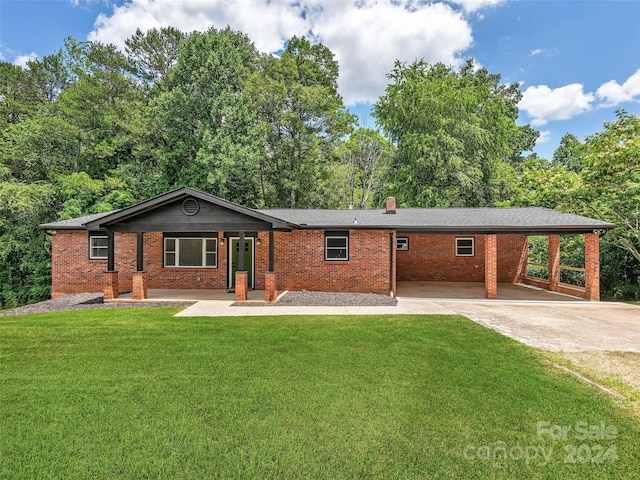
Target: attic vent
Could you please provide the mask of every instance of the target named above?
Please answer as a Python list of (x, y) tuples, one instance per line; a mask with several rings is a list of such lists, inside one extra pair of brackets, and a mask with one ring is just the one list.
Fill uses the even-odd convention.
[(198, 213), (200, 207), (198, 202), (196, 199), (192, 198), (188, 198), (183, 201), (182, 206), (182, 210), (185, 215), (192, 216)]

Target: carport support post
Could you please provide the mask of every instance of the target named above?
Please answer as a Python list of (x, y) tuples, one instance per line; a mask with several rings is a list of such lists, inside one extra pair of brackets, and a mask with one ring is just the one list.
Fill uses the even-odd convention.
[(488, 299), (497, 299), (497, 234), (487, 234), (485, 237), (485, 297)]
[(549, 286), (549, 290), (553, 292), (557, 290), (557, 287), (560, 282), (560, 235), (548, 235), (548, 266)]
[(600, 269), (599, 265), (600, 261), (599, 256), (599, 234), (596, 232), (585, 234), (585, 299), (592, 301), (600, 301)]

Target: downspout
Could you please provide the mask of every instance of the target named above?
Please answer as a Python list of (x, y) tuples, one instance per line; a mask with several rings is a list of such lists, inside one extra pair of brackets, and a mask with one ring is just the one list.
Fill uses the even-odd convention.
[(393, 286), (393, 264), (394, 242), (394, 232), (390, 230), (389, 235), (390, 242), (389, 243), (390, 250), (389, 251), (389, 287), (390, 295), (393, 299), (394, 295)]

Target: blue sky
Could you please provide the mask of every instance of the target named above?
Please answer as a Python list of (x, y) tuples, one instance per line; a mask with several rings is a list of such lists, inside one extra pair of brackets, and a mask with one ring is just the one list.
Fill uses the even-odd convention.
[(543, 157), (550, 159), (564, 133), (570, 132), (581, 138), (603, 129), (603, 123), (614, 120), (618, 107), (640, 115), (640, 0), (570, 1), (457, 0), (425, 2), (417, 0), (116, 0), (0, 0), (0, 60), (23, 65), (27, 59), (52, 53), (62, 47), (65, 37), (98, 40), (120, 46), (135, 30), (170, 25), (185, 31), (227, 26), (246, 32), (262, 52), (277, 52), (292, 35), (305, 35), (328, 46), (335, 53), (341, 68), (339, 87), (347, 105), (361, 118), (367, 117), (372, 104), (383, 92), (394, 60), (412, 61), (417, 58), (459, 66), (470, 56), (492, 73), (500, 73), (504, 82), (520, 82), (524, 96), (520, 106), (520, 124), (530, 123), (542, 133), (535, 150)]

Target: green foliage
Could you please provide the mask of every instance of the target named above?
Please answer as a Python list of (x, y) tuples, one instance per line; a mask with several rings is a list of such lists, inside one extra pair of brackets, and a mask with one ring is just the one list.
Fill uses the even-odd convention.
[(53, 185), (42, 183), (27, 184), (10, 181), (0, 182), (0, 308), (8, 308), (44, 300), (51, 296), (50, 239), (37, 228), (40, 223), (53, 220), (52, 215), (57, 209)]
[(344, 165), (343, 168), (345, 183), (341, 190), (348, 194), (349, 203), (356, 208), (368, 208), (379, 205), (384, 197), (383, 193), (390, 171), (395, 147), (378, 132), (372, 129), (360, 128), (352, 133), (349, 138), (339, 146), (338, 153)]
[(605, 296), (615, 296), (625, 298), (640, 298), (640, 117), (619, 110), (616, 121), (606, 124), (603, 131), (590, 136), (581, 144), (571, 135), (565, 135), (552, 164), (525, 163), (524, 172), (519, 181), (518, 192), (507, 204), (516, 206), (538, 205), (596, 218), (616, 224), (616, 228), (603, 237), (601, 242), (602, 290)]
[(458, 73), (443, 64), (429, 65), (420, 60), (408, 65), (397, 62), (389, 77), (392, 83), (387, 86), (385, 93), (374, 106), (374, 114), (378, 122), (397, 146), (397, 155), (389, 191), (397, 197), (402, 206), (489, 206), (499, 199), (498, 191), (504, 189), (505, 183), (496, 182), (496, 171), (505, 171), (504, 163), (516, 152), (516, 147), (529, 148), (529, 143), (521, 139), (530, 132), (518, 128), (515, 123), (518, 114), (517, 103), (522, 96), (517, 85), (500, 85), (500, 75), (491, 74), (484, 68), (476, 69), (471, 59)]
[(260, 185), (264, 205), (270, 207), (297, 207), (326, 206), (326, 197), (316, 195), (316, 186), (323, 182), (323, 178), (332, 164), (336, 162), (335, 149), (339, 140), (351, 131), (354, 117), (347, 112), (337, 89), (338, 65), (329, 49), (321, 45), (311, 45), (307, 39), (294, 37), (280, 57), (263, 57), (261, 71), (252, 77), (251, 94), (260, 113), (260, 128), (264, 135), (265, 147), (260, 162)]
[(621, 296), (640, 291), (638, 273), (640, 261), (638, 151), (638, 117), (622, 112), (604, 131), (581, 142), (571, 134), (565, 135), (551, 163), (530, 153), (539, 134), (528, 125), (517, 126), (519, 86), (501, 84), (500, 76), (476, 67), (471, 59), (459, 72), (441, 64), (397, 64), (389, 76), (390, 83), (373, 112), (388, 139), (370, 128), (352, 131), (355, 124), (338, 91), (339, 66), (332, 51), (303, 37), (293, 37), (279, 57), (260, 55), (247, 35), (230, 29), (185, 33), (171, 27), (136, 32), (126, 43), (126, 54), (111, 45), (69, 38), (58, 52), (27, 63), (26, 69), (0, 61), (0, 184), (3, 189), (1, 306), (46, 298), (48, 270), (47, 237), (36, 229), (38, 223), (118, 209), (185, 184), (251, 207), (345, 208), (350, 203), (359, 208), (379, 206), (386, 195), (395, 195), (400, 206), (457, 206), (540, 205), (613, 221), (619, 227), (602, 241), (603, 292)]

